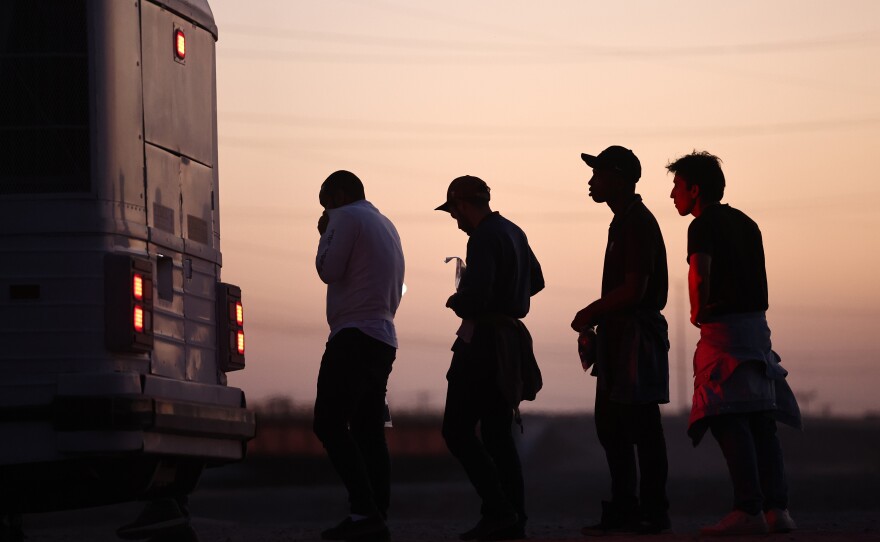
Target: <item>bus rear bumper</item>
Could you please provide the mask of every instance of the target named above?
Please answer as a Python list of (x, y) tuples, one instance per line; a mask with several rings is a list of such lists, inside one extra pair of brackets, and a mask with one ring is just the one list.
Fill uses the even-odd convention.
[(137, 453), (198, 458), (214, 464), (243, 459), (247, 442), (255, 435), (255, 415), (246, 408), (244, 394), (239, 388), (180, 381), (133, 373), (74, 374), (52, 375), (57, 381), (10, 382), (0, 385), (0, 422), (5, 437), (19, 445), (0, 447), (0, 465), (63, 460), (71, 457), (120, 453)]

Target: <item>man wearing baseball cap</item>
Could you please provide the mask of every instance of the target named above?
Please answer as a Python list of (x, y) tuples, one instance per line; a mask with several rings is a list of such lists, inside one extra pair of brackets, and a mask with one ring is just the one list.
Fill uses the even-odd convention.
[[(450, 213), (460, 229), (468, 235), (466, 269), (455, 292), (445, 304), (463, 320), (451, 350), (454, 354), (447, 374), (448, 388), (442, 431), (449, 450), (461, 463), (482, 501), (481, 518), (474, 528), (460, 535), (460, 540), (503, 540), (524, 538), (526, 520), (522, 468), (511, 430), (521, 399), (533, 400), (541, 385), (540, 373), (534, 358), (531, 336), (521, 320), (530, 309), (530, 297), (544, 288), (544, 281), (541, 268), (530, 247), (526, 235), (519, 227), (490, 208), (490, 189), (483, 180), (469, 175), (454, 179), (449, 186), (445, 202), (435, 209)], [(480, 437), (475, 432), (479, 423)]]
[(668, 468), (665, 441), (658, 404), (668, 403), (668, 340), (667, 323), (661, 312), (667, 301), (668, 280), (665, 244), (658, 223), (634, 189), (642, 173), (640, 162), (631, 150), (620, 146), (610, 146), (597, 155), (581, 154), (582, 158), (592, 170), (588, 193), (596, 203), (606, 203), (614, 214), (609, 230), (604, 262), (601, 297), (577, 313), (570, 327), (583, 334), (596, 326), (596, 360), (591, 374), (597, 377), (595, 409), (594, 413), (597, 435), (605, 451), (612, 482), (612, 499), (602, 502), (602, 521), (583, 529), (582, 534), (596, 536), (620, 533), (660, 533), (670, 530), (666, 485)]

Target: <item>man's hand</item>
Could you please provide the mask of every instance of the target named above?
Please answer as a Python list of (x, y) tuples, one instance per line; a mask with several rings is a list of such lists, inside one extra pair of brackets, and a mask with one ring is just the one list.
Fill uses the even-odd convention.
[(580, 333), (586, 328), (592, 326), (593, 315), (590, 307), (586, 307), (577, 313), (571, 324), (572, 329)]
[(328, 227), (329, 221), (329, 216), (325, 210), (318, 221), (317, 228), (320, 234), (323, 235)]

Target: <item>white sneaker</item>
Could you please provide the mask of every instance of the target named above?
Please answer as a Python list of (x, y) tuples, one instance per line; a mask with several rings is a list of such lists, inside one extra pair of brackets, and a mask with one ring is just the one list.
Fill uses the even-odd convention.
[(739, 510), (734, 510), (720, 520), (717, 524), (700, 529), (700, 536), (727, 536), (742, 535), (767, 534), (769, 531), (768, 524), (762, 511), (754, 516)]
[(768, 526), (771, 533), (789, 533), (797, 528), (787, 509), (770, 509), (765, 515)]

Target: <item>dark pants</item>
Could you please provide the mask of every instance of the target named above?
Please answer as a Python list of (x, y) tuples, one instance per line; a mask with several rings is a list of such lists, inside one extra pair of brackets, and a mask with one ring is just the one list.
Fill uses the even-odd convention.
[(777, 435), (776, 421), (765, 412), (720, 415), (710, 418), (710, 430), (720, 446), (727, 464), (734, 491), (734, 508), (752, 514), (773, 508), (786, 509), (788, 505), (788, 490), (781, 447)]
[[(598, 438), (605, 451), (612, 482), (612, 502), (618, 510), (628, 513), (639, 513), (648, 520), (666, 517), (668, 508), (666, 485), (668, 475), (667, 452), (658, 404), (643, 404), (637, 405), (617, 403), (610, 400), (606, 393), (597, 390), (595, 409), (595, 421)], [(642, 478), (638, 484), (638, 472)], [(639, 485), (639, 496), (635, 493)]]
[[(443, 436), (450, 451), (460, 462), (482, 501), (482, 516), (495, 516), (515, 512), (519, 515), (520, 523), (524, 525), (527, 519), (524, 500), (524, 487), (521, 463), (512, 434), (513, 408), (509, 406), (494, 380), (494, 372), (484, 365), (489, 361), (474, 355), (465, 344), (454, 355), (450, 371), (442, 431)], [(480, 437), (475, 433), (478, 423), (480, 428)]]
[(327, 343), (318, 378), (314, 417), (314, 432), (323, 444), (334, 467), (348, 490), (351, 513), (369, 516), (379, 514), (386, 518), (390, 497), (390, 459), (384, 432), (384, 401), (387, 382), (396, 354), (396, 348), (372, 338), (355, 328), (342, 329)]

